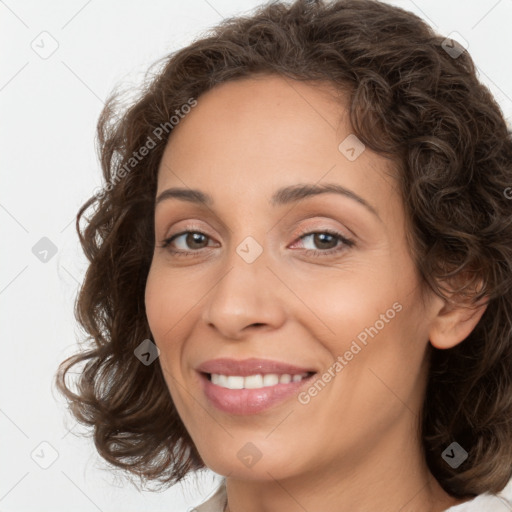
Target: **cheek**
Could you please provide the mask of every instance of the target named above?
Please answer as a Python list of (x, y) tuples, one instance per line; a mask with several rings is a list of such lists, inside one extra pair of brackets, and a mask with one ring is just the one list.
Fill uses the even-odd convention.
[(157, 274), (152, 266), (151, 268), (146, 282), (145, 295), (145, 306), (146, 314), (150, 328), (154, 337), (158, 339), (161, 328), (161, 324), (163, 319), (163, 310), (162, 305), (165, 304), (165, 287), (162, 286)]
[[(367, 395), (368, 381), (374, 381), (379, 378), (370, 372), (369, 367), (389, 385), (400, 388), (414, 385), (415, 377), (422, 362), (427, 341), (423, 327), (424, 322), (416, 277), (412, 263), (404, 258), (399, 263), (397, 257), (393, 261), (383, 259), (380, 265), (368, 265), (365, 271), (358, 270), (351, 275), (347, 274), (342, 279), (325, 281), (325, 286), (308, 289), (308, 296), (323, 324), (330, 328), (322, 334), (318, 330), (317, 335), (334, 359), (341, 355), (348, 363), (342, 372), (348, 380), (361, 382), (359, 389), (363, 395)], [(382, 384), (384, 394), (389, 393)]]
[[(378, 273), (373, 269), (369, 268), (365, 271), (360, 269), (352, 274), (344, 274), (338, 278), (330, 276), (303, 289), (303, 294), (307, 299), (307, 303), (317, 315), (321, 325), (328, 328), (328, 338), (335, 340), (349, 340), (355, 337), (380, 319), (380, 315), (385, 314), (389, 310), (388, 317), (395, 316), (394, 303), (400, 300), (400, 290), (390, 280), (383, 270)], [(344, 348), (342, 342), (340, 349)]]
[(159, 361), (165, 378), (168, 384), (170, 390), (173, 388), (171, 375), (176, 376), (176, 369), (172, 365), (178, 363), (180, 358), (179, 354), (180, 350), (179, 344), (172, 341), (177, 340), (179, 335), (178, 331), (180, 326), (179, 318), (183, 316), (177, 308), (180, 303), (176, 296), (176, 286), (171, 286), (164, 273), (160, 272), (153, 268), (151, 268), (147, 279), (145, 291), (145, 306), (148, 323), (155, 343), (160, 351)]
[(180, 284), (180, 280), (173, 276), (167, 271), (159, 265), (153, 265), (150, 269), (146, 283), (145, 294), (145, 305), (148, 322), (157, 344), (162, 343), (167, 339), (175, 338), (175, 327), (181, 318), (186, 314), (188, 301), (187, 298), (190, 288), (185, 285)]
[(178, 344), (171, 341), (176, 338), (176, 329), (172, 327), (179, 321), (173, 307), (177, 304), (174, 289), (169, 284), (163, 273), (152, 267), (147, 278), (145, 293), (145, 301), (146, 315), (153, 339), (160, 352), (158, 362), (175, 406), (179, 406), (179, 386), (175, 380), (180, 380), (179, 370), (180, 348)]
[(197, 322), (198, 300), (205, 292), (198, 289), (194, 282), (194, 278), (190, 278), (190, 273), (183, 272), (179, 273), (172, 271), (157, 262), (150, 269), (146, 283), (145, 294), (145, 304), (147, 320), (155, 343), (160, 351), (160, 363), (170, 389), (174, 388), (173, 379), (182, 380), (180, 365), (190, 331)]

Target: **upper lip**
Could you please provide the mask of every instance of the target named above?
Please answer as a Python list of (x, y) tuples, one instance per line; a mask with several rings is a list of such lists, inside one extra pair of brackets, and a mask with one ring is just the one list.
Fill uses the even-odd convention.
[(201, 363), (196, 369), (197, 371), (212, 374), (212, 373), (219, 374), (237, 376), (245, 376), (257, 374), (300, 374), (304, 373), (315, 372), (313, 369), (294, 365), (278, 361), (265, 359), (251, 358), (242, 360), (238, 360), (229, 358), (218, 358)]

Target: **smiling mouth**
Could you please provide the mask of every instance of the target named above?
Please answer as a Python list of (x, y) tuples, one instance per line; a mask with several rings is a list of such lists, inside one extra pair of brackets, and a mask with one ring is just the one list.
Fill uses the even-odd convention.
[(315, 367), (308, 365), (298, 365), (283, 361), (257, 358), (239, 359), (228, 358), (224, 357), (202, 362), (195, 369), (199, 378), (199, 383), (206, 400), (218, 410), (231, 415), (249, 415), (261, 413), (268, 411), (287, 402), (305, 386), (307, 386), (318, 372)]
[(288, 384), (294, 382), (300, 382), (309, 378), (315, 374), (315, 372), (305, 372), (298, 374), (291, 374), (287, 373), (279, 374), (275, 373), (255, 374), (242, 376), (238, 375), (228, 375), (217, 373), (202, 373), (213, 384), (226, 389), (236, 390), (245, 389), (260, 389), (275, 386), (279, 384)]
[(209, 403), (222, 412), (232, 415), (251, 415), (270, 411), (275, 407), (283, 405), (304, 387), (308, 385), (318, 372), (309, 372), (281, 374), (272, 373), (241, 375), (230, 375), (215, 373), (198, 372), (203, 392)]

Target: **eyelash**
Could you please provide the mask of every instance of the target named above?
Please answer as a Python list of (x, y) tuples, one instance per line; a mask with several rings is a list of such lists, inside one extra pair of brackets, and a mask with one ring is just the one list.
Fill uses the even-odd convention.
[[(327, 256), (335, 254), (354, 246), (355, 242), (351, 239), (347, 238), (334, 230), (326, 229), (315, 231), (304, 231), (299, 234), (297, 241), (307, 236), (318, 234), (327, 234), (332, 236), (339, 240), (342, 244), (334, 248), (323, 250), (306, 249), (307, 253), (315, 257)], [(179, 233), (175, 234), (168, 238), (164, 239), (160, 247), (165, 249), (170, 252), (173, 256), (186, 257), (195, 256), (201, 249), (191, 251), (177, 250), (170, 248), (170, 244), (178, 237), (191, 233), (202, 235), (210, 239), (208, 235), (190, 226), (188, 229)]]

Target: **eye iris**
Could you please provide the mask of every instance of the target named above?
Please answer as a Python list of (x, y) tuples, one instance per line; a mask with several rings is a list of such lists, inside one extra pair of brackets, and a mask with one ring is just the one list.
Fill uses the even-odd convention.
[[(337, 241), (334, 236), (326, 233), (321, 233), (313, 235), (315, 236), (314, 241), (315, 245), (321, 248), (327, 249), (336, 247), (335, 246)], [(329, 245), (330, 242), (331, 246), (330, 247), (326, 247), (322, 245), (326, 243)], [(326, 237), (332, 239), (326, 241), (325, 239)], [(332, 245), (332, 242), (334, 242), (334, 245)]]
[[(189, 233), (186, 238), (186, 243), (188, 247), (195, 248), (194, 244), (197, 243), (201, 246), (201, 238), (205, 239), (206, 238), (204, 234), (198, 233)], [(203, 247), (198, 247), (201, 248)]]

